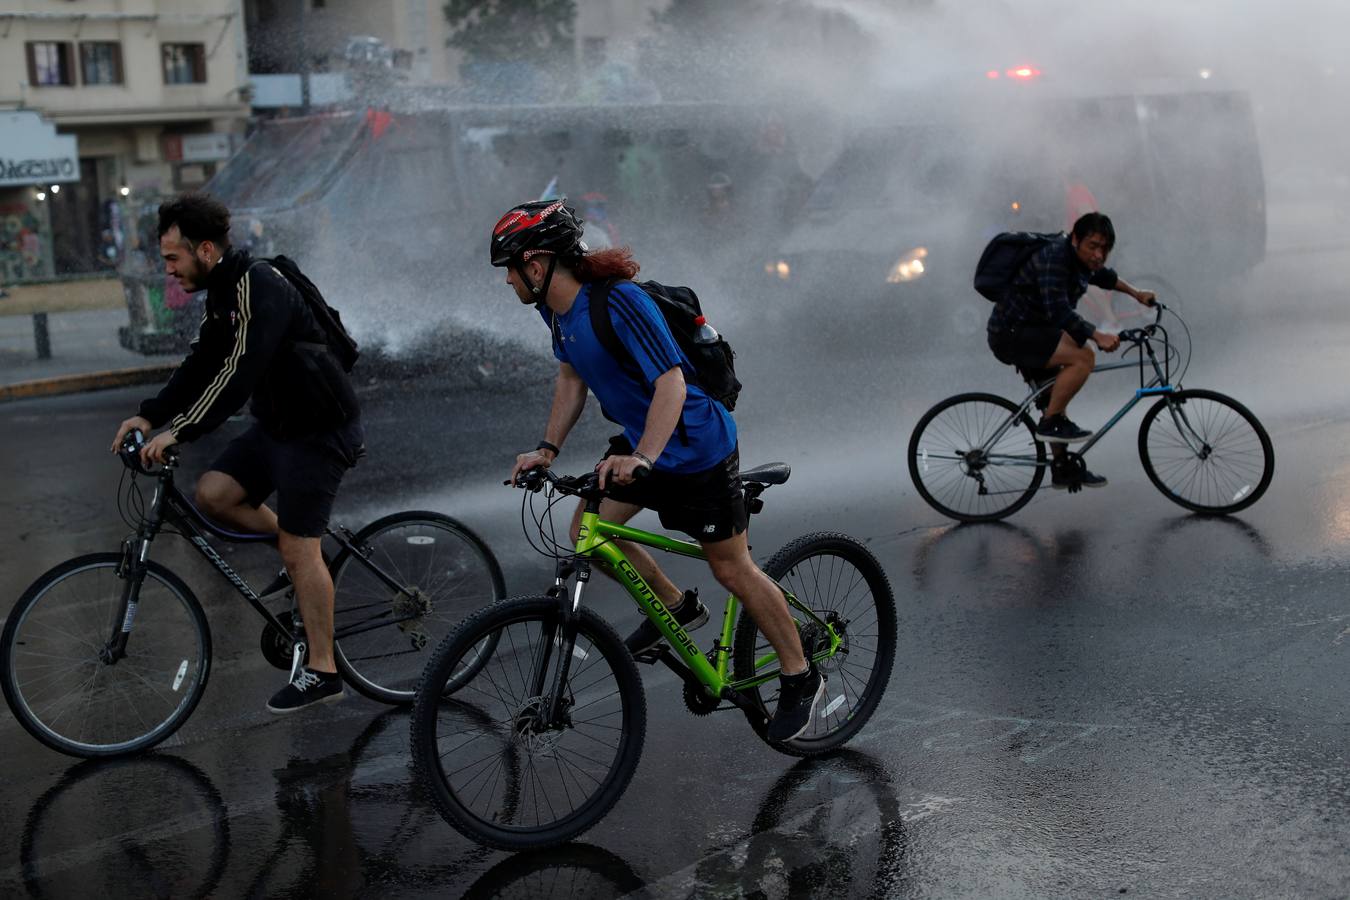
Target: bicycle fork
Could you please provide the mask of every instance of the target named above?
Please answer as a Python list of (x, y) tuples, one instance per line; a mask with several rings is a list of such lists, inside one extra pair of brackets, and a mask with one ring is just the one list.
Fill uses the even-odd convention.
[[(565, 719), (570, 702), (565, 698), (572, 661), (580, 651), (576, 648), (577, 626), (582, 596), (590, 578), (591, 566), (585, 559), (559, 563), (554, 586), (548, 593), (557, 598), (560, 615), (551, 630), (542, 635), (541, 647), (530, 673), (530, 696), (548, 701), (542, 708), (536, 707), (537, 722), (544, 729), (562, 729), (566, 723)], [(570, 599), (566, 594), (567, 581), (575, 573), (575, 581)], [(550, 677), (550, 667), (556, 653), (556, 668)]]
[(1192, 426), (1182, 407), (1182, 401), (1168, 402), (1168, 411), (1178, 432), (1191, 450), (1202, 461), (1208, 459), (1213, 449), (1195, 430)]
[(157, 484), (146, 515), (135, 537), (123, 540), (121, 561), (116, 572), (124, 581), (118, 613), (111, 625), (112, 631), (110, 638), (98, 654), (104, 665), (113, 665), (126, 656), (126, 650), (134, 624), (139, 604), (139, 594), (148, 570), (148, 557), (151, 545), (161, 527), (163, 519), (164, 481)]

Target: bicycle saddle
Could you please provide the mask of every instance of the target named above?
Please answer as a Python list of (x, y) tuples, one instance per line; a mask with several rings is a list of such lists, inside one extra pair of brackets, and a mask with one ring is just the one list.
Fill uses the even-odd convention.
[(785, 483), (789, 479), (791, 468), (787, 463), (768, 463), (740, 473), (740, 477), (744, 481), (767, 485), (773, 485)]

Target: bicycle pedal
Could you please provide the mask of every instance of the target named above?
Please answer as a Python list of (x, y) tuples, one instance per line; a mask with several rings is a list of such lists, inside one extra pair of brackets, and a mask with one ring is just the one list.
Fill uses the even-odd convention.
[(635, 662), (653, 665), (660, 661), (662, 648), (654, 648), (642, 652), (634, 656)]

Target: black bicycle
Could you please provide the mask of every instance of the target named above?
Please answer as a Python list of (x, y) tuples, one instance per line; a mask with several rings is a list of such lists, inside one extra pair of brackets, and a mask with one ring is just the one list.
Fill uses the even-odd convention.
[[(130, 432), (118, 452), (125, 467), (118, 507), (136, 533), (124, 540), (120, 551), (84, 555), (59, 564), (31, 585), (12, 609), (0, 640), (0, 686), (16, 719), (39, 741), (57, 751), (83, 757), (119, 756), (145, 750), (172, 735), (190, 717), (205, 688), (211, 660), (211, 636), (203, 609), (189, 587), (170, 569), (148, 558), (152, 543), (161, 530), (182, 535), (264, 619), (260, 649), (270, 664), (294, 674), (307, 658), (307, 644), (290, 582), (284, 573), (259, 593), (216, 552), (206, 535), (237, 544), (275, 543), (275, 536), (234, 532), (207, 519), (174, 485), (178, 448), (171, 448), (162, 467), (147, 470), (140, 461), (141, 432)], [(389, 704), (410, 704), (428, 655), (469, 614), (504, 596), (504, 582), (498, 562), (481, 539), (455, 519), (435, 512), (409, 510), (381, 518), (355, 533), (341, 526), (326, 531), (338, 548), (328, 564), (335, 588), (335, 661), (344, 681), (366, 697)], [(148, 507), (136, 481), (141, 474), (156, 479)], [(290, 607), (275, 615), (267, 605), (280, 598)], [(486, 642), (479, 649), (485, 660), (494, 647)]]

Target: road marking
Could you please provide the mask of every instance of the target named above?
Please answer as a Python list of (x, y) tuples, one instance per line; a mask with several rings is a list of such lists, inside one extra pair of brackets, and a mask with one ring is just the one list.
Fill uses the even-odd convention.
[[(919, 714), (914, 716), (897, 716), (884, 721), (875, 720), (852, 742), (860, 745), (893, 747), (897, 737), (906, 732), (934, 730), (922, 740), (922, 749), (955, 752), (970, 751), (1002, 743), (1011, 745), (1009, 749), (1027, 747), (1020, 757), (1023, 763), (1035, 763), (1071, 745), (1088, 739), (1101, 732), (1121, 729), (1126, 726), (1098, 723), (987, 714), (969, 709), (933, 706), (903, 700), (901, 705), (916, 709)], [(979, 730), (990, 726), (1001, 730), (993, 734)], [(1039, 746), (1027, 746), (1038, 740), (1050, 742)]]

